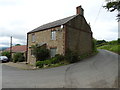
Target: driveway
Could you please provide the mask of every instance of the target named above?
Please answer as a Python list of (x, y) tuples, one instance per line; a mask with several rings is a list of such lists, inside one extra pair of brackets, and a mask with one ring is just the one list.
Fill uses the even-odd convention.
[(97, 55), (79, 62), (77, 63), (72, 64), (54, 68), (49, 69), (33, 70), (22, 70), (12, 67), (4, 65), (2, 65), (2, 87), (5, 88), (64, 88), (62, 87), (67, 88), (111, 88), (116, 86), (115, 80), (117, 80), (118, 74), (118, 55), (114, 53), (104, 50), (99, 50), (99, 52)]

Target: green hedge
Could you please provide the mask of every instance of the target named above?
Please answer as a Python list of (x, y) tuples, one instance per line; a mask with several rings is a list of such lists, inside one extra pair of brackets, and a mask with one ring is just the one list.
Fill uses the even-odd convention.
[(64, 60), (64, 56), (62, 55), (57, 54), (56, 56), (50, 59), (42, 61), (37, 61), (36, 63), (36, 67), (37, 65), (40, 69), (41, 68), (45, 65), (49, 65), (50, 67), (51, 64), (55, 64), (60, 62)]
[(13, 61), (14, 63), (19, 62), (25, 61), (25, 57), (24, 57), (23, 53), (15, 53), (13, 56)]

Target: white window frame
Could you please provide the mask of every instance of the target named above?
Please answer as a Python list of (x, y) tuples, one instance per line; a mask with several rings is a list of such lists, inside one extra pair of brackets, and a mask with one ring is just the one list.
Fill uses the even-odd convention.
[(56, 40), (56, 31), (54, 30), (55, 31), (51, 31), (51, 40)]

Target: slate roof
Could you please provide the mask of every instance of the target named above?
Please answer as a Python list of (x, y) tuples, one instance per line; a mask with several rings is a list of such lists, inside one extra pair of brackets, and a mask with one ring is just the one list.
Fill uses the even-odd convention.
[[(27, 46), (26, 45), (23, 45), (19, 46), (13, 46), (12, 48), (12, 52), (26, 52), (27, 50)], [(4, 51), (10, 51), (10, 48), (8, 48)]]
[(38, 28), (35, 29), (27, 33), (32, 33), (33, 32), (45, 30), (50, 28), (62, 25), (66, 23), (78, 15), (74, 15), (63, 19), (62, 19), (52, 22), (48, 23), (38, 27)]

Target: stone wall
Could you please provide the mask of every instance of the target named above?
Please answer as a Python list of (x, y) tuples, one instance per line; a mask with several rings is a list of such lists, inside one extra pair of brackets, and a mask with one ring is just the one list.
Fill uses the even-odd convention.
[(77, 16), (77, 17), (70, 21), (66, 24), (66, 33), (67, 37), (66, 42), (66, 47), (73, 51), (75, 51), (79, 53), (80, 54), (88, 53), (92, 51), (92, 33), (90, 27), (87, 23), (85, 19), (83, 19), (85, 18), (81, 16)]
[[(60, 26), (58, 27), (53, 28), (46, 30), (37, 32), (29, 34), (28, 35), (28, 58), (27, 59), (28, 63), (33, 64), (35, 64), (36, 60), (34, 56), (31, 55), (31, 47), (30, 49), (31, 45), (46, 43), (47, 45), (47, 47), (48, 49), (53, 48), (57, 48), (57, 50), (56, 54), (64, 54), (64, 49), (65, 45), (64, 47), (65, 39), (65, 33), (64, 29), (61, 29)], [(52, 30), (56, 30), (56, 40), (51, 40), (51, 32)], [(32, 34), (35, 34), (35, 42), (32, 42)]]

